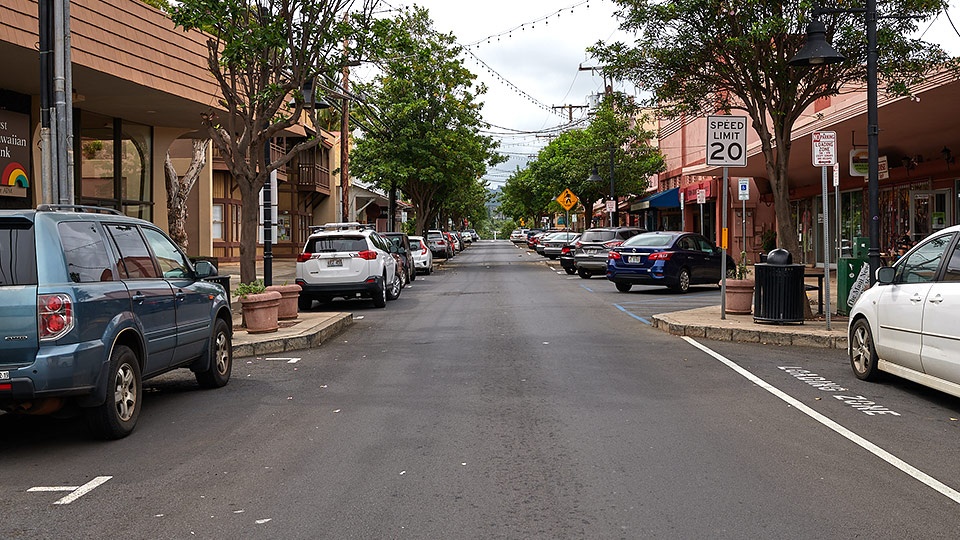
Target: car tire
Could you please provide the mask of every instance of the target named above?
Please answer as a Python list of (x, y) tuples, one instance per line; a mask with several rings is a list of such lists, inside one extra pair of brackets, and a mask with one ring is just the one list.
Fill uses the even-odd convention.
[(232, 340), (229, 326), (223, 319), (217, 318), (215, 324), (215, 329), (209, 345), (209, 364), (206, 370), (196, 372), (195, 376), (199, 385), (204, 388), (217, 388), (225, 386), (229, 381), (232, 369)]
[(589, 279), (592, 277), (592, 273), (584, 269), (579, 269), (578, 267), (577, 272), (578, 276), (583, 279)]
[(373, 294), (372, 293), (373, 306), (377, 308), (385, 308), (387, 299), (386, 290), (386, 278), (384, 275), (377, 285)]
[(573, 275), (577, 273), (576, 269), (571, 267), (568, 267), (564, 268), (565, 272), (569, 275)]
[(682, 268), (679, 273), (677, 283), (674, 288), (676, 290), (682, 293), (686, 293), (689, 291), (690, 283), (690, 277), (689, 270), (685, 268)]
[(386, 299), (390, 301), (395, 300), (400, 296), (403, 287), (402, 282), (403, 281), (402, 274), (395, 274), (393, 282), (390, 285), (386, 292)]
[(110, 356), (107, 396), (104, 403), (84, 410), (88, 426), (97, 437), (110, 440), (123, 438), (132, 432), (137, 422), (141, 407), (142, 388), (141, 373), (137, 356), (127, 345), (117, 345)]
[(301, 293), (298, 298), (298, 310), (302, 312), (309, 311), (312, 307), (314, 299)]
[(850, 357), (851, 367), (857, 379), (868, 381), (876, 381), (879, 377), (880, 373), (877, 367), (878, 359), (871, 330), (868, 321), (863, 317), (854, 322), (850, 332)]
[(415, 267), (411, 267), (411, 270), (409, 274), (409, 281), (411, 282), (416, 280), (417, 276), (417, 272)]
[(623, 292), (628, 292), (632, 289), (632, 284), (627, 282), (617, 281), (619, 282), (615, 282), (616, 287), (618, 291)]

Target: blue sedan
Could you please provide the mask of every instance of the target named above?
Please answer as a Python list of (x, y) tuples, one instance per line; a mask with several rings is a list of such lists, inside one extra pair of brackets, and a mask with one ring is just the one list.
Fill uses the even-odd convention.
[[(681, 292), (687, 292), (692, 284), (716, 284), (721, 280), (722, 264), (722, 251), (706, 238), (699, 234), (684, 232), (656, 231), (635, 235), (619, 246), (612, 248), (608, 255), (606, 274), (607, 279), (615, 283), (619, 291), (628, 292), (634, 284), (657, 285), (666, 286)], [(733, 269), (735, 263), (731, 257), (727, 255), (727, 269)]]

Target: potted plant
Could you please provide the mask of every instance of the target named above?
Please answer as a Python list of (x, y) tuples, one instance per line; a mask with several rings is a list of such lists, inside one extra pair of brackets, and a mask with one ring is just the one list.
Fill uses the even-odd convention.
[(242, 304), (242, 322), (248, 333), (263, 333), (274, 332), (278, 330), (278, 312), (282, 294), (277, 291), (267, 291), (262, 280), (257, 280), (250, 283), (240, 283), (234, 293)]
[(281, 294), (281, 298), (278, 310), (278, 318), (281, 320), (296, 319), (298, 316), (298, 303), (301, 287), (296, 284), (284, 284), (280, 285), (273, 285), (266, 287), (266, 291), (276, 291)]
[(725, 312), (731, 314), (744, 314), (749, 315), (753, 304), (754, 280), (749, 278), (750, 270), (750, 262), (747, 257), (746, 252), (742, 250), (739, 260), (735, 266), (732, 273), (732, 279), (728, 278), (726, 281), (725, 294)]

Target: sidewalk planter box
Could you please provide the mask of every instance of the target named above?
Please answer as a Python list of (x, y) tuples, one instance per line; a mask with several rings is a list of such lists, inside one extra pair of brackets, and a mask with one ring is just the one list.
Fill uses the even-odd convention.
[(274, 291), (267, 291), (262, 293), (248, 294), (240, 298), (242, 308), (243, 324), (249, 334), (275, 332), (279, 329), (278, 318), (278, 311), (282, 296), (280, 292)]
[(266, 287), (266, 291), (275, 291), (281, 293), (281, 298), (278, 310), (278, 316), (279, 320), (288, 320), (298, 318), (298, 304), (301, 287), (296, 284), (290, 284), (288, 285), (273, 285)]
[(725, 309), (726, 313), (731, 314), (750, 315), (753, 304), (753, 298), (755, 283), (753, 279), (744, 279), (740, 280), (727, 278), (725, 288)]

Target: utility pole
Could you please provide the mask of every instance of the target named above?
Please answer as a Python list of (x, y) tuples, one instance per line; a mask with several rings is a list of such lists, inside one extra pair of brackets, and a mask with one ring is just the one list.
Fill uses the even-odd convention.
[(586, 109), (590, 106), (584, 105), (573, 105), (567, 104), (569, 105), (553, 106), (552, 105), (552, 109), (556, 110), (557, 109), (563, 110), (567, 110), (568, 114), (569, 122), (572, 123), (573, 121), (573, 109)]
[(349, 222), (349, 120), (349, 98), (348, 100), (349, 85), (348, 81), (349, 77), (348, 47), (349, 43), (345, 37), (343, 45), (342, 87), (343, 95), (341, 102), (341, 117), (340, 150), (341, 154), (340, 175), (341, 199), (341, 210), (342, 222)]

